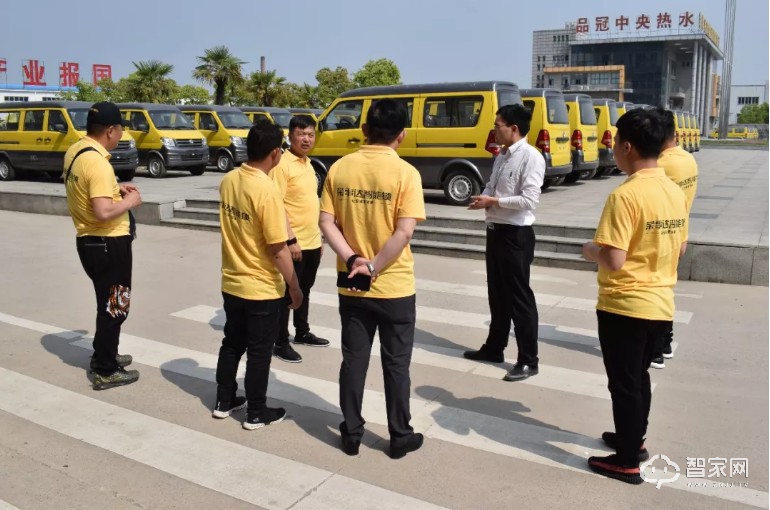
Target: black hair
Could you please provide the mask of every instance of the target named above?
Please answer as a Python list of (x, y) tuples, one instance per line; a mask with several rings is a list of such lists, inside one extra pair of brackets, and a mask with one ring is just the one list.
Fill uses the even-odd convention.
[(671, 111), (659, 106), (655, 110), (661, 117), (662, 126), (664, 131), (665, 136), (664, 141), (668, 141), (675, 138), (675, 120), (674, 118), (675, 114)]
[(514, 125), (518, 126), (518, 130), (522, 137), (524, 137), (529, 133), (532, 114), (527, 108), (519, 104), (505, 105), (497, 110), (496, 115), (500, 116), (505, 123), (509, 126)]
[(369, 144), (390, 144), (395, 140), (406, 127), (408, 120), (408, 113), (403, 103), (395, 101), (391, 99), (382, 99), (373, 103), (367, 113), (367, 135)]
[(657, 158), (661, 151), (662, 146), (666, 138), (664, 126), (664, 117), (655, 109), (644, 109), (638, 108), (627, 112), (619, 118), (616, 124), (618, 130), (617, 137), (621, 141), (630, 143), (642, 158)]
[(265, 119), (258, 119), (250, 129), (247, 138), (247, 157), (249, 161), (262, 161), (275, 149), (281, 147), (284, 137), (282, 129), (278, 126)]
[(310, 127), (315, 128), (317, 124), (315, 120), (311, 116), (307, 115), (297, 115), (291, 117), (289, 124), (289, 133), (293, 133), (296, 128), (303, 129)]

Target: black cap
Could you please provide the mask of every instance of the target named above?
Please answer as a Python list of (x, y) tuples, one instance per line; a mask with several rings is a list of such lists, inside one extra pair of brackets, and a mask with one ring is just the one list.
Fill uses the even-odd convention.
[(87, 126), (94, 124), (103, 126), (122, 125), (127, 125), (127, 121), (122, 118), (119, 108), (112, 102), (98, 102), (91, 106), (88, 113), (87, 120)]

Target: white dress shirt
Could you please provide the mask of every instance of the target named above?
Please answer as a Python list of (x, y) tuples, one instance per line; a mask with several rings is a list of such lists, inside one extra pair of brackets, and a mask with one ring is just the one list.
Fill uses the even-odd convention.
[(482, 194), (499, 198), (499, 203), (486, 209), (486, 222), (524, 226), (534, 224), (535, 216), (533, 212), (538, 204), (545, 173), (545, 162), (543, 157), (537, 149), (529, 145), (525, 137), (500, 153), (494, 162), (491, 177)]

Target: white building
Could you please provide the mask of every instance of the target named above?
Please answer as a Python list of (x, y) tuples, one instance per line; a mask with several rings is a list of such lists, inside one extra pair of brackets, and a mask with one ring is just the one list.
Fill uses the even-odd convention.
[(57, 100), (61, 98), (61, 93), (68, 91), (76, 91), (76, 88), (72, 87), (46, 86), (25, 86), (9, 84), (0, 84), (0, 101), (4, 102), (15, 101), (46, 101)]
[(757, 105), (768, 102), (768, 81), (763, 85), (731, 85), (730, 102), (728, 124), (732, 125), (737, 123), (738, 115), (744, 106), (751, 105)]

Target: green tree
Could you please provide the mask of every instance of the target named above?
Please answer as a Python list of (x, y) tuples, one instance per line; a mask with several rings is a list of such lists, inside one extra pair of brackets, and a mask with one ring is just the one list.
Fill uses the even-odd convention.
[(738, 123), (745, 124), (767, 124), (769, 119), (769, 113), (768, 103), (763, 103), (759, 105), (748, 105), (744, 106), (738, 116)]
[(105, 95), (106, 100), (118, 103), (131, 101), (132, 99), (128, 91), (129, 83), (128, 78), (122, 78), (117, 82), (115, 82), (110, 79), (103, 79), (98, 82), (98, 88)]
[(367, 87), (374, 86), (395, 85), (400, 84), (401, 77), (399, 69), (393, 61), (385, 58), (368, 61), (361, 69), (354, 74), (353, 81), (357, 87)]
[(204, 105), (209, 103), (211, 95), (209, 91), (204, 87), (191, 85), (185, 85), (180, 87), (177, 93), (175, 102), (179, 104), (187, 104)]
[(132, 62), (136, 69), (127, 79), (127, 92), (131, 101), (155, 103), (169, 103), (173, 102), (178, 90), (178, 86), (173, 79), (167, 77), (173, 70), (175, 66), (156, 60), (150, 60), (148, 61)]
[(334, 71), (325, 66), (317, 72), (315, 76), (318, 83), (316, 93), (319, 104), (319, 107), (326, 107), (343, 92), (352, 88), (355, 86), (349, 75), (347, 69), (343, 67), (337, 67)]
[(76, 84), (76, 90), (64, 92), (62, 95), (62, 100), (69, 101), (83, 101), (95, 103), (97, 102), (109, 100), (106, 94), (91, 83), (80, 81)]
[(280, 98), (283, 93), (282, 89), (286, 86), (287, 82), (285, 78), (278, 76), (276, 70), (263, 72), (255, 72), (250, 75), (246, 89), (251, 99), (259, 106), (275, 106), (276, 100)]
[(307, 108), (321, 108), (321, 103), (318, 97), (318, 88), (306, 83), (302, 83), (304, 84), (298, 87), (296, 102), (293, 106)]
[(243, 81), (242, 66), (245, 62), (235, 57), (225, 45), (219, 45), (204, 51), (204, 55), (197, 57), (199, 64), (193, 72), (193, 78), (213, 86), (215, 90), (215, 104), (220, 105), (225, 104), (228, 95), (232, 95), (237, 85)]

